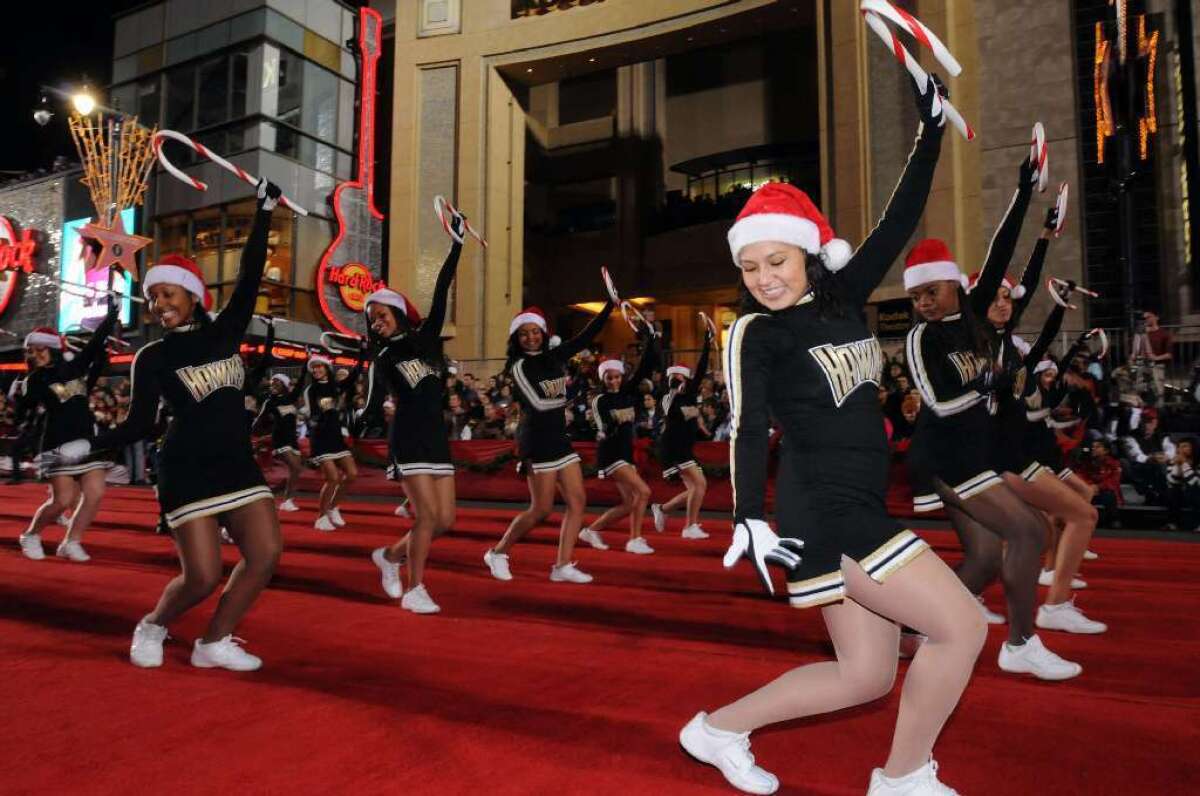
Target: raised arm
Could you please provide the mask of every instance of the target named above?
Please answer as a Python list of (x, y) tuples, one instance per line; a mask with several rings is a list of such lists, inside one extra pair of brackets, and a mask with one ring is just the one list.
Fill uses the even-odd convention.
[(380, 354), (370, 365), (367, 372), (367, 393), (363, 409), (357, 412), (357, 416), (365, 416), (373, 410), (381, 408), (388, 393), (388, 389), (381, 371), (384, 366), (382, 361), (386, 354)]
[(643, 351), (638, 366), (628, 380), (625, 386), (628, 391), (636, 392), (640, 383), (650, 375), (660, 360), (658, 337), (647, 333), (643, 333)]
[(130, 405), (125, 421), (116, 427), (99, 435), (93, 443), (93, 449), (119, 449), (135, 441), (149, 437), (154, 432), (157, 413), (162, 388), (159, 380), (157, 362), (161, 356), (161, 342), (154, 342), (142, 347), (135, 356), (131, 368), (130, 391)]
[(704, 341), (700, 355), (692, 375), (683, 391), (684, 395), (694, 396), (698, 393), (700, 385), (706, 375), (708, 368), (708, 362), (711, 350), (712, 335), (706, 332)]
[(440, 340), (440, 336), (448, 308), (449, 292), (455, 276), (463, 245), (457, 241), (453, 241), (449, 252), (438, 275), (428, 315), (420, 327), (420, 336), (428, 342)]
[(549, 353), (564, 362), (569, 360), (587, 346), (603, 328), (615, 306), (610, 299), (605, 304), (603, 308), (587, 325), (580, 333), (570, 340), (564, 342)]
[(264, 180), (259, 181), (257, 206), (250, 234), (242, 252), (238, 279), (229, 301), (214, 323), (223, 335), (235, 336), (240, 340), (252, 317), (265, 266), (271, 214), (281, 193), (277, 186)]
[(1040, 284), (1045, 259), (1053, 232), (1057, 226), (1058, 216), (1058, 207), (1049, 208), (1043, 229), (1022, 275), (1020, 284), (1024, 291), (1022, 297), (1013, 301), (1013, 312), (1008, 328), (1015, 328), (1019, 322), (1023, 313), (1031, 302)]
[(246, 377), (243, 390), (244, 394), (251, 395), (256, 391), (267, 371), (273, 363), (272, 350), (275, 339), (275, 328), (274, 323), (267, 323), (267, 332), (264, 343), (264, 352), (259, 361)]
[(362, 375), (368, 353), (368, 349), (364, 346), (360, 350), (358, 359), (355, 365), (346, 378), (336, 385), (342, 394), (349, 398), (353, 397), (358, 378)]
[(931, 115), (932, 91), (926, 96), (917, 93), (917, 104), (922, 120), (915, 143), (900, 179), (883, 214), (874, 228), (838, 275), (846, 300), (856, 306), (862, 305), (883, 279), (917, 228), (925, 206), (938, 160), (944, 130)]
[(308, 377), (308, 369), (302, 366), (299, 377), (298, 375), (296, 384), (286, 398), (287, 402), (293, 404), (300, 400), (304, 392)]
[(970, 296), (972, 308), (979, 317), (985, 316), (988, 307), (995, 298), (1014, 253), (1021, 229), (1031, 198), (1033, 186), (1033, 168), (1028, 157), (1020, 165), (1018, 186), (1007, 210), (991, 241), (979, 279)]
[(1043, 358), (1051, 346), (1060, 331), (1066, 308), (1056, 303), (1052, 311), (1048, 317), (1037, 339), (1026, 356), (1024, 362), (1026, 369), (1032, 374), (1035, 367)]
[(736, 524), (748, 520), (764, 520), (766, 515), (765, 499), (767, 482), (769, 444), (769, 410), (767, 398), (776, 358), (776, 349), (781, 346), (780, 332), (766, 315), (748, 315), (738, 319), (732, 327), (726, 358), (726, 370), (729, 375), (730, 425), (730, 460), (733, 476), (734, 517)]

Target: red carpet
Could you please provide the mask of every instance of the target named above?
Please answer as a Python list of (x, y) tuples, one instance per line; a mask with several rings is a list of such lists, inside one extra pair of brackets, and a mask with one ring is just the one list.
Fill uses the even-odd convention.
[[(697, 709), (717, 706), (797, 664), (828, 656), (819, 614), (768, 603), (745, 568), (730, 576), (719, 566), (724, 534), (700, 544), (651, 533), (654, 557), (582, 550), (579, 557), (598, 582), (584, 587), (547, 582), (556, 531), (548, 526), (513, 553), (514, 582), (492, 581), (479, 558), (504, 529), (511, 511), (461, 509), (459, 531), (435, 544), (428, 584), (444, 613), (418, 618), (383, 598), (368, 553), (408, 524), (393, 519), (389, 503), (345, 506), (349, 528), (326, 536), (311, 531), (312, 512), (285, 515), (286, 552), (274, 583), (239, 631), (267, 666), (256, 675), (200, 670), (187, 665), (187, 651), (212, 608), (207, 603), (173, 628), (165, 667), (146, 672), (126, 660), (130, 631), (177, 569), (169, 539), (151, 535), (155, 505), (148, 490), (113, 489), (86, 544), (94, 560), (84, 565), (23, 559), (14, 542), (44, 488), (4, 486), (0, 517), (0, 630), (3, 681), (0, 708), (6, 730), (0, 761), (0, 793), (123, 793), (720, 794), (730, 792), (715, 770), (685, 759), (675, 740), (678, 729)], [(1003, 631), (993, 630), (966, 696), (937, 749), (944, 779), (965, 794), (1176, 794), (1195, 791), (1200, 744), (1200, 545), (1101, 539), (1094, 545), (1103, 558), (1086, 566), (1081, 607), (1113, 628), (1098, 638), (1048, 634), (1052, 648), (1084, 664), (1083, 677), (1056, 685), (1000, 674), (994, 662)], [(790, 794), (864, 794), (870, 769), (885, 758), (899, 691), (886, 700), (836, 716), (796, 722), (755, 734), (754, 752)], [(949, 533), (928, 534), (942, 554), (954, 554)], [(45, 533), (48, 551), (62, 536), (54, 527)]]

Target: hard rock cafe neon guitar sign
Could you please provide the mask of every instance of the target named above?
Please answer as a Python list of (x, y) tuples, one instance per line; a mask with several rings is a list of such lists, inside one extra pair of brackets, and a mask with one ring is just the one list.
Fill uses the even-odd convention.
[(316, 292), (324, 316), (340, 333), (361, 335), (367, 331), (363, 311), (365, 298), (371, 291), (385, 284), (382, 279), (382, 247), (384, 216), (376, 207), (374, 199), (374, 162), (376, 69), (381, 47), (382, 18), (377, 11), (363, 7), (359, 14), (358, 50), (361, 61), (361, 78), (359, 84), (359, 153), (356, 180), (341, 183), (333, 190), (332, 205), (337, 222), (337, 234), (322, 256), (316, 278)]
[(18, 237), (11, 223), (7, 218), (0, 216), (0, 314), (5, 312), (16, 290), (19, 275), (33, 273), (36, 264), (34, 259), (37, 249), (37, 243), (33, 230), (24, 229)]

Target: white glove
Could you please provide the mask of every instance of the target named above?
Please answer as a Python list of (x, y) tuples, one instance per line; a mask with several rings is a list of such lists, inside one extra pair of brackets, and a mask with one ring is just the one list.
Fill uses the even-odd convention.
[(280, 188), (265, 178), (260, 178), (256, 186), (256, 195), (261, 209), (269, 212), (275, 209), (282, 194)]
[(88, 456), (91, 451), (91, 444), (89, 440), (83, 439), (79, 439), (65, 443), (57, 448), (53, 452), (63, 464), (74, 464), (79, 462)]
[(795, 538), (780, 538), (763, 520), (749, 519), (735, 525), (731, 544), (724, 557), (723, 563), (726, 568), (732, 568), (743, 555), (752, 563), (765, 590), (773, 596), (775, 592), (767, 568), (768, 563), (781, 567), (790, 573), (797, 569), (801, 561), (800, 553), (804, 546), (803, 541)]

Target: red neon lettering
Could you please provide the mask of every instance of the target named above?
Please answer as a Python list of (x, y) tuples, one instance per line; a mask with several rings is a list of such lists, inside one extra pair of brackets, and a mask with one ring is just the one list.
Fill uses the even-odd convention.
[(0, 270), (21, 270), (27, 273), (32, 273), (35, 267), (34, 258), (37, 247), (36, 241), (32, 230), (27, 229), (22, 231), (20, 238), (15, 241), (0, 240)]

